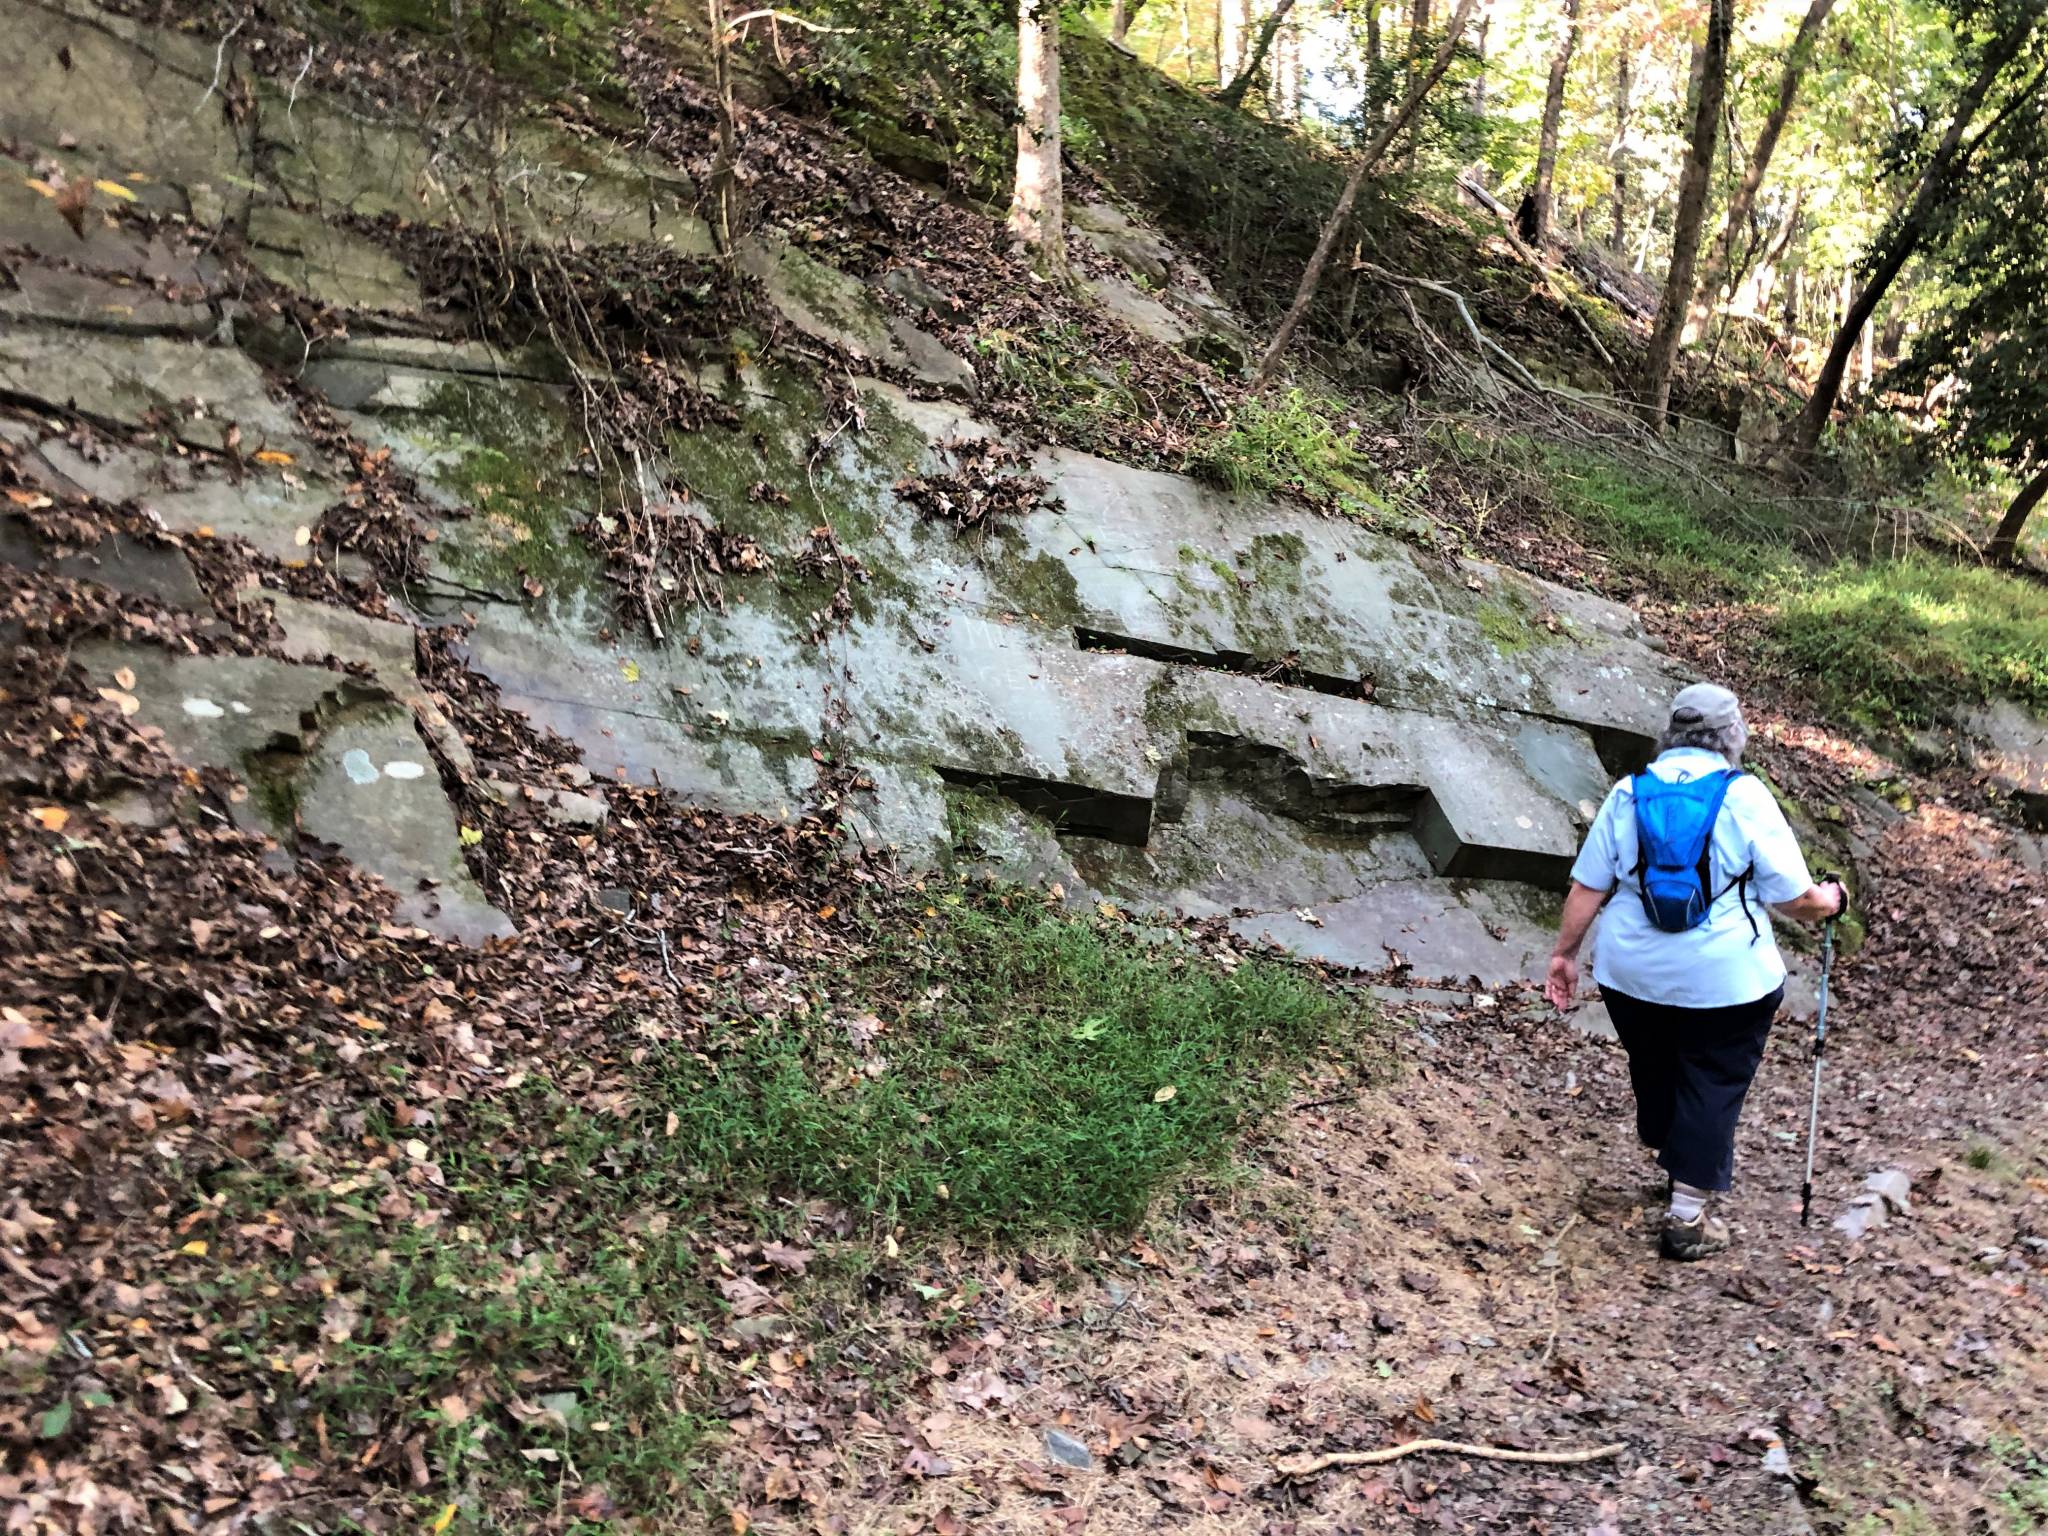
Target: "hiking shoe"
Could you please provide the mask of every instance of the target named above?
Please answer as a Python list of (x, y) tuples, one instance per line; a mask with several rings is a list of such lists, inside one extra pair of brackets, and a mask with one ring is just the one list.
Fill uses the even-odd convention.
[(1725, 1222), (1703, 1213), (1691, 1223), (1680, 1222), (1667, 1214), (1662, 1225), (1660, 1249), (1663, 1258), (1681, 1261), (1695, 1261), (1724, 1251), (1730, 1246), (1731, 1236)]

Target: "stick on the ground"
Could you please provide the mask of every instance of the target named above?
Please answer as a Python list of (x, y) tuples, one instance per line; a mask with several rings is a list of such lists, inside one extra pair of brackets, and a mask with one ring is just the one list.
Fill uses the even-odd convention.
[(1383, 1464), (1418, 1453), (1438, 1452), (1496, 1461), (1561, 1465), (1581, 1464), (1612, 1458), (1626, 1450), (1626, 1443), (1618, 1442), (1588, 1449), (1567, 1451), (1524, 1451), (1436, 1439), (1422, 1439), (1372, 1451), (1331, 1453), (1281, 1458), (1273, 1464), (1278, 1475), (1302, 1479), (1332, 1468)]

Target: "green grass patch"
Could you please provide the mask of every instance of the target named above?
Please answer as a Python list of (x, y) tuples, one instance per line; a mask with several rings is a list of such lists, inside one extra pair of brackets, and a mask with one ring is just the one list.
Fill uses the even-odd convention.
[(1177, 941), (1140, 942), (1117, 926), (1078, 922), (1033, 900), (957, 896), (925, 929), (885, 936), (865, 982), (876, 998), (867, 1037), (856, 1042), (842, 1029), (768, 1028), (732, 1039), (713, 1061), (677, 1054), (665, 1092), (683, 1122), (676, 1139), (716, 1183), (735, 1182), (764, 1195), (828, 1199), (911, 1234), (945, 1231), (1008, 1242), (1130, 1231), (1184, 1176), (1225, 1163), (1243, 1130), (1285, 1096), (1294, 1068), (1319, 1047), (1358, 1038), (1362, 1016), (1294, 968), (1256, 960), (1226, 972), (1189, 954)]
[[(1075, 1250), (1132, 1229), (1193, 1174), (1226, 1175), (1243, 1132), (1285, 1099), (1296, 1066), (1321, 1050), (1358, 1055), (1368, 1016), (1299, 969), (1256, 960), (1226, 969), (1170, 934), (1142, 937), (1121, 922), (1051, 910), (1039, 893), (951, 893), (874, 921), (867, 952), (844, 973), (816, 977), (818, 1004), (802, 1019), (735, 1019), (715, 1040), (653, 1043), (630, 1033), (616, 1062), (566, 1062), (487, 1098), (438, 1100), (394, 1064), (385, 1089), (325, 1127), (310, 1159), (278, 1126), (264, 1127), (257, 1155), (194, 1177), (178, 1204), (210, 1215), (207, 1241), (166, 1272), (192, 1325), (197, 1374), (272, 1404), (282, 1457), (350, 1467), (391, 1492), (381, 1514), (426, 1525), (453, 1502), (467, 1530), (558, 1529), (563, 1506), (582, 1528), (702, 1529), (720, 1513), (705, 1483), (715, 1445), (710, 1397), (733, 1386), (733, 1362), (714, 1337), (732, 1327), (716, 1260), (778, 1237), (818, 1249), (804, 1277), (784, 1276), (782, 1301), (822, 1358), (862, 1306), (878, 1260), (863, 1240), (822, 1245), (803, 1219), (810, 1200), (841, 1205), (878, 1245), (886, 1230), (910, 1253), (940, 1237)], [(907, 1361), (868, 1349), (857, 1368), (882, 1399), (899, 1390)]]
[(1060, 440), (1087, 451), (1114, 447), (1120, 429), (1136, 428), (1149, 416), (1133, 383), (1134, 366), (1124, 357), (1101, 357), (1078, 325), (1063, 321), (1025, 330), (997, 331), (978, 340), (979, 348), (993, 361), (1000, 389), (1029, 401), (1035, 413), (1054, 429)]
[(1269, 496), (1285, 491), (1319, 504), (1332, 504), (1343, 498), (1363, 499), (1373, 495), (1363, 478), (1370, 463), (1355, 447), (1352, 430), (1342, 424), (1342, 406), (1293, 389), (1273, 396), (1251, 395), (1242, 400), (1221, 432), (1206, 434), (1184, 460), (1185, 471), (1242, 495)]
[(1931, 724), (1946, 711), (2005, 693), (2039, 710), (2048, 709), (2048, 594), (2039, 586), (1995, 570), (1911, 556), (1901, 559), (1833, 566), (1788, 587), (1771, 627), (1772, 643), (1793, 667), (1817, 681), (1831, 710), (1867, 726)]
[(1760, 610), (1763, 644), (1782, 666), (1805, 681), (1823, 712), (1873, 733), (1938, 723), (1956, 711), (2003, 694), (2048, 711), (2048, 589), (2005, 572), (1917, 553), (1878, 559), (1819, 560), (1794, 552), (1807, 531), (1762, 498), (1715, 497), (1650, 471), (1575, 448), (1525, 444), (1525, 467), (1569, 520), (1571, 531), (1633, 581), (1683, 606), (1700, 600), (1749, 604)]

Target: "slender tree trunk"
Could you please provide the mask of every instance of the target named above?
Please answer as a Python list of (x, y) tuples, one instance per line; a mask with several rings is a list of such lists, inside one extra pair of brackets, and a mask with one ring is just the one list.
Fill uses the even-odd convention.
[(1258, 37), (1241, 70), (1219, 94), (1219, 102), (1234, 109), (1241, 105), (1248, 88), (1261, 69), (1279, 31), (1295, 4), (1295, 0), (1279, 0), (1273, 11), (1265, 20)]
[(1487, 67), (1488, 61), (1488, 46), (1492, 16), (1489, 12), (1481, 16), (1475, 39), (1475, 48), (1478, 66), (1475, 74), (1472, 92), (1472, 110), (1476, 116), (1483, 116), (1487, 110), (1489, 72)]
[(1690, 147), (1681, 173), (1671, 260), (1648, 347), (1640, 398), (1641, 415), (1652, 430), (1661, 431), (1665, 424), (1682, 329), (1690, 303), (1716, 145), (1725, 96), (1727, 55), (1732, 27), (1732, 0), (1710, 0), (1705, 41), (1700, 57), (1699, 80)]
[(1147, 0), (1113, 0), (1109, 38), (1111, 42), (1120, 47), (1125, 46), (1129, 29)]
[(1578, 40), (1580, 0), (1565, 0), (1562, 13), (1563, 31), (1552, 56), (1540, 126), (1538, 152), (1532, 184), (1518, 211), (1517, 222), (1522, 239), (1542, 256), (1550, 234), (1554, 208), (1553, 181), (1569, 67)]
[(1013, 237), (1030, 252), (1041, 273), (1064, 277), (1065, 268), (1063, 195), (1061, 169), (1058, 0), (1020, 0), (1017, 89), (1020, 112), (1017, 134), (1016, 175), (1008, 226)]
[(1921, 242), (1949, 189), (1950, 175), (1967, 130), (1999, 74), (2020, 51), (2037, 20), (2030, 6), (2019, 22), (1988, 47), (1918, 185), (1907, 213), (1891, 229), (1870, 267), (1870, 275), (1838, 327), (1807, 404), (1792, 425), (1789, 440), (1793, 454), (1802, 461), (1812, 456), (1836, 404), (1861, 328)]
[(719, 104), (717, 155), (713, 164), (711, 182), (714, 196), (715, 236), (722, 256), (730, 263), (736, 256), (734, 205), (736, 177), (736, 113), (730, 75), (730, 41), (725, 0), (707, 0), (714, 72), (714, 88)]
[(1736, 244), (1748, 224), (1757, 195), (1815, 49), (1818, 38), (1836, 0), (1811, 0), (1788, 52), (1774, 102), (1761, 127), (1744, 174), (1731, 196), (1726, 220), (1703, 268), (1686, 327), (1686, 339), (1697, 336), (1730, 280)]
[(1447, 72), (1460, 37), (1478, 0), (1460, 0), (1427, 73), (1414, 80), (1390, 121), (1381, 127), (1359, 156), (1320, 235), (1319, 240), (1300, 281), (1295, 297), (1261, 362), (1257, 378), (1262, 385), (1273, 377), (1291, 338), (1311, 304), (1331, 252), (1348, 221), (1365, 178), (1418, 111), (1426, 94)]
[(1613, 184), (1613, 247), (1617, 256), (1623, 255), (1626, 244), (1626, 217), (1630, 155), (1627, 140), (1632, 104), (1632, 40), (1624, 40), (1618, 59), (1614, 102), (1615, 128), (1611, 156)]
[(1738, 287), (1745, 292), (1735, 303), (1738, 310), (1761, 316), (1768, 310), (1772, 293), (1777, 286), (1780, 270), (1804, 216), (1803, 202), (1804, 186), (1797, 187), (1780, 229), (1761, 253), (1752, 272), (1738, 279)]
[(2044, 463), (2008, 506), (1984, 551), (1986, 560), (1995, 563), (2010, 563), (2016, 559), (2019, 539), (2030, 514), (2048, 493), (2048, 463)]
[(1217, 76), (1219, 88), (1227, 81), (1234, 81), (1242, 72), (1250, 28), (1251, 0), (1218, 0), (1218, 45)]
[[(1421, 68), (1422, 52), (1431, 20), (1431, 0), (1411, 0), (1410, 33), (1406, 68), (1407, 88), (1411, 90)], [(1410, 140), (1406, 148), (1403, 163), (1406, 168), (1412, 170), (1416, 165), (1419, 148), (1419, 137)]]
[(1299, 121), (1305, 68), (1302, 30), (1297, 21), (1291, 20), (1279, 33), (1275, 44), (1274, 91), (1277, 117), (1283, 122)]
[(1363, 120), (1368, 126), (1377, 124), (1380, 106), (1379, 74), (1382, 60), (1381, 7), (1379, 0), (1368, 0), (1365, 9), (1366, 41), (1366, 77)]

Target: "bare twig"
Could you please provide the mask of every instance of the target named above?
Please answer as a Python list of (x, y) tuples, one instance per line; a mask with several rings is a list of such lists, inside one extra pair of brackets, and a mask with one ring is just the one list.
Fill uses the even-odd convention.
[(1498, 215), (1503, 216), (1502, 233), (1516, 255), (1536, 271), (1552, 297), (1569, 315), (1601, 360), (1611, 372), (1616, 366), (1615, 361), (1575, 302), (1558, 286), (1553, 275), (1538, 255), (1523, 242), (1513, 228), (1511, 219), (1499, 203), (1465, 178), (1459, 177), (1460, 186), (1477, 196)]
[(224, 33), (218, 45), (212, 78), (207, 88), (188, 116), (195, 118), (219, 87), (228, 44), (250, 18), (246, 12)]
[(1273, 1465), (1281, 1477), (1300, 1479), (1334, 1468), (1385, 1464), (1414, 1454), (1436, 1452), (1494, 1461), (1556, 1465), (1577, 1465), (1616, 1457), (1628, 1448), (1622, 1441), (1582, 1450), (1560, 1451), (1524, 1451), (1436, 1439), (1423, 1439), (1372, 1451), (1331, 1453), (1280, 1458)]
[(760, 8), (730, 19), (726, 24), (728, 38), (736, 36), (739, 29), (750, 22), (766, 18), (779, 22), (787, 22), (817, 34), (848, 35), (855, 33), (859, 29), (848, 27), (834, 27), (821, 24), (791, 13), (771, 8)]

